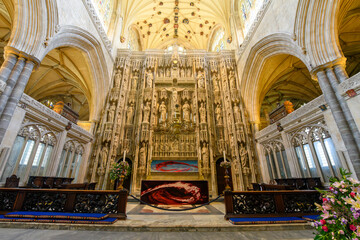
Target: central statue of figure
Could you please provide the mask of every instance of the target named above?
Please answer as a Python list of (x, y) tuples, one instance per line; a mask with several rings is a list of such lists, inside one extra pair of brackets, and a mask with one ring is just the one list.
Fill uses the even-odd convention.
[(167, 108), (164, 101), (162, 101), (161, 105), (159, 107), (159, 111), (161, 115), (161, 122), (165, 122), (166, 121), (167, 109)]

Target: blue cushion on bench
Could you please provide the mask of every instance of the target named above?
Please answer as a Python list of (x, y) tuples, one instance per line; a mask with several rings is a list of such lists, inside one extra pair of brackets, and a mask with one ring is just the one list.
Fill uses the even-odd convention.
[(230, 218), (229, 220), (232, 224), (237, 225), (257, 224), (265, 224), (284, 223), (306, 223), (306, 220), (303, 219), (298, 217), (262, 217), (252, 218), (246, 217), (248, 218)]
[(64, 219), (50, 218), (46, 219), (42, 218), (41, 219), (37, 218), (33, 218), (7, 217), (3, 216), (5, 215), (0, 215), (0, 222), (30, 222), (49, 223), (66, 223), (85, 224), (111, 224), (117, 221), (117, 218), (108, 218), (99, 220), (81, 219)]
[(23, 211), (19, 211), (17, 212), (12, 212), (5, 215), (5, 217), (14, 218), (39, 218), (44, 219), (42, 218), (50, 219), (54, 219), (52, 218), (59, 219), (69, 219), (82, 220), (80, 219), (87, 220), (100, 220), (104, 219), (108, 217), (108, 214), (94, 213), (73, 213), (53, 212), (39, 212)]

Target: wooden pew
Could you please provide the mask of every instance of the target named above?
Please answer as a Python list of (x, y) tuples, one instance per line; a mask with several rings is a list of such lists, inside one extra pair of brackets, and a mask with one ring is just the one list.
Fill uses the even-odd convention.
[(321, 204), (320, 195), (319, 191), (309, 190), (283, 190), (281, 191), (246, 191), (238, 192), (226, 191), (224, 196), (225, 204), (225, 219), (233, 218), (258, 217), (300, 217), (306, 215), (318, 214), (315, 202)]
[(0, 188), (0, 214), (4, 214), (15, 211), (30, 211), (53, 212), (87, 213), (104, 213), (109, 214), (110, 217), (116, 217), (119, 219), (126, 219), (126, 207), (128, 194), (128, 190), (115, 191), (83, 190), (61, 189), (44, 189), (22, 188)]

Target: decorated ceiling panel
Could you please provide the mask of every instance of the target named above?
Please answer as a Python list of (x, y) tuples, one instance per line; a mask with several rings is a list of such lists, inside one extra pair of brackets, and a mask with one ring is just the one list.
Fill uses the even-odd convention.
[(219, 27), (223, 28), (228, 44), (232, 41), (230, 34), (230, 25), (229, 18), (231, 10), (230, 4), (230, 0), (132, 0), (118, 0), (123, 20), (123, 24), (121, 36), (121, 40), (124, 44), (129, 41), (129, 29), (138, 29), (140, 40), (142, 44), (142, 49), (158, 49), (165, 48), (173, 44), (181, 45), (188, 49), (208, 49), (209, 39), (211, 37), (213, 30)]

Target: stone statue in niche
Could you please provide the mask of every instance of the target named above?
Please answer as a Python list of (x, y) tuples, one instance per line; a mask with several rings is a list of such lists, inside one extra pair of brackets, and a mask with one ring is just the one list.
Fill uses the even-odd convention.
[(124, 82), (126, 82), (128, 77), (129, 77), (130, 69), (128, 66), (125, 70), (124, 78)]
[(222, 67), (221, 69), (221, 73), (223, 77), (223, 81), (226, 81), (227, 71), (225, 67)]
[(101, 152), (101, 166), (103, 169), (106, 165), (106, 163), (108, 155), (108, 147), (106, 143), (105, 147), (104, 145)]
[(217, 124), (221, 125), (223, 123), (222, 118), (222, 111), (220, 103), (219, 105), (218, 103), (215, 110), (216, 120)]
[(240, 123), (241, 121), (241, 115), (239, 106), (236, 104), (235, 103), (233, 110), (234, 108), (235, 121), (236, 123)]
[(192, 71), (190, 67), (188, 68), (187, 69), (187, 77), (191, 77), (191, 73)]
[(117, 149), (119, 141), (119, 135), (115, 134), (113, 141), (113, 148), (112, 155), (115, 156), (117, 155)]
[(119, 88), (120, 86), (121, 79), (122, 75), (122, 71), (120, 69), (118, 70), (117, 71), (115, 75), (114, 82), (114, 86), (115, 88)]
[(114, 103), (109, 107), (108, 113), (108, 117), (107, 121), (112, 123), (114, 120), (114, 118), (116, 107)]
[(144, 108), (143, 113), (143, 122), (149, 122), (150, 110), (151, 110), (150, 106), (150, 102), (147, 102)]
[(165, 90), (172, 92), (172, 97), (171, 108), (173, 109), (177, 109), (176, 105), (179, 104), (179, 97), (178, 93), (186, 89), (182, 88), (168, 88)]
[(175, 66), (171, 68), (171, 77), (178, 77), (179, 75), (179, 68)]
[(240, 135), (241, 141), (245, 142), (245, 137), (244, 126), (241, 126), (240, 129)]
[(213, 81), (214, 92), (215, 91), (219, 91), (219, 87), (217, 74), (215, 72), (212, 77)]
[(139, 151), (139, 162), (140, 166), (145, 166), (146, 162), (146, 150), (145, 143), (143, 142), (141, 147)]
[(245, 147), (241, 146), (239, 151), (241, 163), (243, 167), (245, 167), (247, 163), (247, 153), (248, 153)]
[(229, 76), (230, 88), (232, 89), (236, 89), (236, 82), (235, 78), (234, 71), (230, 71)]
[(159, 74), (158, 72), (159, 76), (159, 77), (163, 77), (164, 73), (164, 71), (162, 67), (159, 68)]
[(163, 99), (167, 99), (168, 95), (167, 97), (167, 91), (164, 89), (162, 89), (160, 93), (160, 98)]
[(170, 74), (170, 68), (168, 68), (170, 67), (166, 68), (166, 77), (170, 77), (171, 72)]
[(128, 105), (127, 112), (127, 117), (126, 124), (132, 124), (132, 122), (134, 111), (133, 103), (131, 103), (129, 107)]
[(203, 73), (204, 72), (199, 71), (197, 77), (198, 87), (201, 88), (205, 88), (205, 79)]
[(208, 144), (204, 143), (202, 149), (201, 154), (202, 152), (202, 156), (203, 166), (205, 169), (208, 168), (209, 159), (209, 155)]
[(201, 103), (199, 110), (200, 116), (200, 123), (206, 123), (206, 109), (204, 105), (204, 103)]
[(136, 90), (137, 86), (138, 78), (139, 78), (137, 73), (135, 71), (133, 76), (132, 83), (132, 89), (135, 90)]
[(167, 109), (167, 108), (164, 101), (163, 100), (159, 107), (159, 112), (161, 117), (160, 121), (161, 119), (161, 122), (165, 122), (166, 121)]
[(233, 122), (232, 119), (231, 113), (228, 113), (227, 121), (228, 123), (228, 128), (230, 128), (231, 130)]
[(153, 75), (151, 71), (149, 69), (146, 73), (146, 77), (147, 87), (151, 88), (153, 84)]
[(185, 77), (185, 73), (184, 68), (181, 68), (180, 74), (181, 72), (181, 77)]
[(190, 122), (190, 106), (186, 100), (182, 108), (183, 110), (183, 118), (185, 122)]

